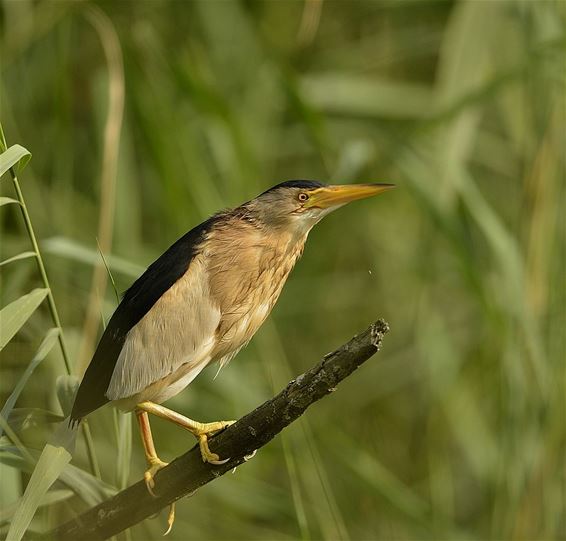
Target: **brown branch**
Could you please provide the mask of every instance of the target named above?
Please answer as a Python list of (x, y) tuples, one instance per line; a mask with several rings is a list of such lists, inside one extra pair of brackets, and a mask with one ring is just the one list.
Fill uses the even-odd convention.
[(244, 462), (244, 457), (265, 445), (287, 426), (298, 418), (310, 405), (333, 391), (338, 384), (379, 350), (383, 336), (388, 332), (388, 326), (383, 320), (379, 320), (366, 330), (335, 351), (327, 355), (315, 366), (289, 383), (280, 393), (240, 419), (233, 425), (211, 439), (211, 449), (222, 457), (232, 457), (226, 464), (215, 466), (203, 463), (197, 446), (178, 458), (156, 475), (155, 497), (150, 496), (143, 481), (137, 483), (104, 502), (46, 534), (45, 538), (72, 541), (84, 539), (106, 539), (153, 515), (173, 502), (189, 494)]

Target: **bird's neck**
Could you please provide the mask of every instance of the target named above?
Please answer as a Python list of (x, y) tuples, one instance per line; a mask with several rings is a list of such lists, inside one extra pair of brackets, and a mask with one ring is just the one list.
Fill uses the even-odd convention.
[(285, 277), (290, 272), (298, 259), (302, 255), (307, 238), (309, 232), (293, 231), (274, 231), (270, 229), (262, 231), (263, 243), (263, 250), (264, 258), (269, 261), (273, 267), (286, 271)]
[(233, 350), (234, 343), (241, 345), (248, 341), (270, 312), (278, 298), (285, 283), (296, 262), (302, 253), (307, 234), (297, 235), (287, 231), (276, 231), (237, 217), (233, 216), (210, 231), (203, 252), (207, 262), (207, 269), (210, 291), (215, 303), (222, 315), (222, 321), (218, 332), (222, 337), (231, 332), (237, 337), (230, 341), (232, 349), (215, 351), (216, 356), (221, 357)]
[(272, 297), (274, 302), (295, 264), (302, 254), (308, 233), (290, 229), (267, 226), (259, 221), (253, 221), (234, 216), (222, 224), (222, 231), (212, 230), (210, 237), (210, 243), (213, 267), (219, 271), (223, 279), (235, 279), (239, 273), (240, 284), (234, 284), (234, 291), (247, 290), (249, 285), (242, 283), (249, 280), (251, 285), (255, 282), (254, 287), (270, 289), (265, 295)]

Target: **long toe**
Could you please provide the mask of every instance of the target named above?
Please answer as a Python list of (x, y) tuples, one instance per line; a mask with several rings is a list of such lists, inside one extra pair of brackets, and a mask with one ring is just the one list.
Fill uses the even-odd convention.
[(168, 465), (168, 463), (164, 462), (159, 459), (151, 460), (151, 464), (144, 474), (144, 479), (147, 488), (150, 494), (155, 497), (156, 496), (153, 490), (155, 487), (155, 482), (154, 478), (156, 473)]
[(215, 465), (221, 465), (228, 462), (229, 458), (221, 460), (218, 454), (211, 452), (208, 443), (208, 436), (215, 434), (220, 431), (235, 423), (237, 421), (232, 420), (230, 421), (220, 421), (208, 423), (203, 423), (199, 429), (195, 434), (199, 441), (199, 445), (203, 462), (208, 462)]
[(199, 442), (199, 446), (203, 462), (208, 462), (215, 465), (221, 465), (227, 462), (231, 459), (229, 458), (221, 460), (218, 454), (211, 452), (211, 451), (208, 445), (208, 438), (206, 434), (202, 434), (198, 436)]
[(197, 432), (197, 436), (203, 435), (212, 435), (217, 433), (223, 430), (236, 422), (234, 419), (229, 421), (219, 421), (207, 423), (202, 423)]
[(167, 536), (171, 531), (175, 520), (175, 502), (173, 502), (170, 506), (167, 521), (168, 526), (167, 529), (163, 535), (163, 536)]

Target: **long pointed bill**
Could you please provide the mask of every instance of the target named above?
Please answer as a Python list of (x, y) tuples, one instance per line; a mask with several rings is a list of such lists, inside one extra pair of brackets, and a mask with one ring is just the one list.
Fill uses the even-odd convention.
[(309, 192), (310, 197), (304, 206), (307, 208), (327, 208), (341, 206), (352, 201), (365, 198), (370, 197), (391, 189), (396, 186), (392, 184), (355, 184), (353, 185), (338, 185), (319, 188)]

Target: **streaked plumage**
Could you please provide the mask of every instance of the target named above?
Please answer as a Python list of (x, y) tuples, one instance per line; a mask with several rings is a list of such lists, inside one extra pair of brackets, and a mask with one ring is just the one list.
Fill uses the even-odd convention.
[[(230, 425), (231, 421), (199, 423), (159, 405), (185, 388), (210, 362), (217, 361), (223, 366), (249, 341), (267, 317), (277, 300), (288, 276), (301, 255), (310, 229), (328, 213), (351, 201), (374, 195), (388, 189), (391, 185), (328, 186), (314, 181), (289, 181), (276, 186), (234, 209), (221, 212), (190, 231), (176, 242), (142, 274), (128, 290), (109, 322), (79, 388), (71, 414), (71, 425), (109, 401), (125, 410), (136, 409), (149, 468), (143, 475), (149, 491), (153, 493), (155, 474), (166, 465), (157, 455), (151, 434), (148, 413), (170, 420), (191, 432), (198, 438), (202, 459), (216, 465), (221, 459), (208, 448), (208, 436)], [(175, 516), (172, 506), (168, 522), (171, 527)]]
[(315, 222), (290, 228), (285, 220), (277, 223), (267, 217), (256, 207), (259, 199), (276, 202), (278, 191), (320, 188), (322, 183), (308, 181), (290, 181), (271, 188), (257, 198), (235, 209), (221, 212), (194, 228), (172, 245), (128, 290), (109, 322), (81, 384), (71, 414), (72, 420), (78, 420), (111, 400), (124, 409), (132, 409), (141, 401), (163, 402), (189, 384), (207, 364), (217, 360), (224, 364), (248, 342), (272, 309), (293, 266), (302, 253), (308, 232)]

